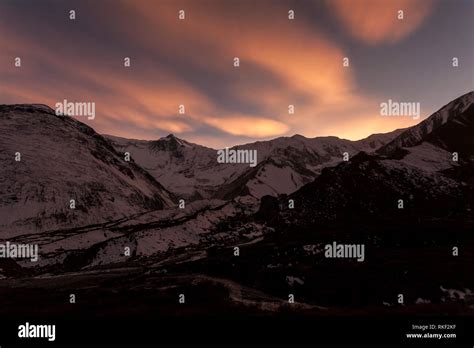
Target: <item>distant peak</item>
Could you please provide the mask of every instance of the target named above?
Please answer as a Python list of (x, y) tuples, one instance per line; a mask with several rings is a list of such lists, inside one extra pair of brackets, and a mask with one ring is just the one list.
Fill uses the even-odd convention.
[(173, 134), (170, 133), (165, 137), (158, 139), (160, 140), (168, 142), (177, 143), (181, 145), (184, 141), (177, 137)]
[(298, 139), (305, 139), (307, 138), (300, 134), (293, 134), (295, 135), (291, 136), (291, 138)]
[(163, 137), (157, 140), (158, 141), (153, 141), (151, 146), (155, 149), (162, 150), (166, 149), (167, 150), (172, 149), (174, 150), (181, 147), (191, 147), (191, 145), (185, 141), (177, 137), (174, 134), (170, 134), (165, 137)]

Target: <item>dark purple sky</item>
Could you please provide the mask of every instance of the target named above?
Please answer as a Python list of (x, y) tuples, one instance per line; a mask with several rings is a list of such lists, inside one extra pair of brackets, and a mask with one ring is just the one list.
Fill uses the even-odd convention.
[[(96, 102), (96, 116), (94, 120), (81, 119), (99, 132), (132, 138), (153, 139), (172, 133), (188, 140), (213, 147), (219, 147), (298, 133), (308, 137), (331, 135), (352, 139), (413, 125), (456, 97), (474, 89), (474, 32), (473, 28), (474, 0), (347, 0), (249, 1), (208, 0), (46, 1), (0, 0), (0, 103), (43, 103), (52, 106), (61, 100)], [(421, 103), (421, 118), (417, 120), (407, 117), (386, 118), (380, 115), (380, 103), (389, 100)], [(131, 57), (131, 68), (123, 67), (123, 57)], [(350, 57), (350, 67), (342, 67), (342, 57)], [(14, 57), (21, 57), (21, 69), (14, 66)], [(459, 57), (459, 68), (452, 67), (452, 57)], [(295, 20), (288, 20), (288, 10), (295, 10)], [(234, 56), (240, 58), (240, 68), (233, 67)], [(69, 20), (70, 9), (76, 10), (76, 20)], [(185, 10), (185, 20), (178, 20), (178, 11)], [(185, 115), (178, 113), (179, 104), (185, 105)], [(397, 19), (398, 10), (404, 10), (404, 20)], [(288, 114), (289, 104), (295, 105), (295, 114)]]

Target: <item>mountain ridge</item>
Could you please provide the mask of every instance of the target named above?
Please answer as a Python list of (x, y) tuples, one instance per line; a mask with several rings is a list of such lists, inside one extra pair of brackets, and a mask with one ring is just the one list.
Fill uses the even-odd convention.
[[(251, 169), (245, 164), (220, 164), (216, 162), (217, 150), (183, 140), (172, 134), (157, 140), (135, 140), (111, 136), (105, 136), (119, 152), (130, 152), (137, 162), (173, 192), (185, 199), (232, 198), (232, 194), (244, 194), (259, 198), (266, 194), (290, 193), (316, 177), (324, 166), (333, 165), (341, 161), (344, 152), (353, 155), (362, 150), (371, 151), (375, 150), (402, 132), (403, 128), (387, 133), (375, 134), (357, 141), (343, 139), (333, 136), (309, 138), (299, 135), (278, 138), (239, 145), (229, 148), (237, 150), (256, 150), (260, 170)], [(288, 184), (281, 192), (264, 172), (273, 172), (275, 176), (284, 179)], [(241, 184), (247, 188), (240, 189)], [(267, 168), (260, 163), (268, 164)], [(306, 158), (303, 163), (300, 158)]]
[(26, 230), (47, 230), (75, 224), (85, 224), (98, 223), (135, 214), (145, 210), (161, 209), (172, 204), (172, 194), (143, 169), (132, 161), (128, 162), (111, 146), (109, 142), (90, 127), (68, 116), (57, 116), (49, 107), (18, 104), (13, 106), (0, 105), (0, 149), (3, 166), (0, 175), (0, 190), (3, 194), (0, 201), (1, 226), (11, 235)]

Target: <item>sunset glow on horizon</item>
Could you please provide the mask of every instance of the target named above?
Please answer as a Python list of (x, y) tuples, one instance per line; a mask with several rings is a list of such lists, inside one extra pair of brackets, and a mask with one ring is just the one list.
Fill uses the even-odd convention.
[[(95, 102), (97, 117), (93, 120), (79, 119), (101, 133), (136, 139), (156, 139), (171, 133), (189, 141), (215, 148), (297, 134), (311, 137), (331, 135), (353, 140), (414, 125), (453, 99), (474, 89), (472, 65), (474, 50), (472, 43), (472, 1), (371, 0), (237, 1), (214, 0), (150, 1), (50, 1), (50, 5), (35, 6), (35, 1), (0, 1), (0, 104), (39, 103), (52, 106), (63, 100)], [(385, 118), (380, 115), (380, 104), (388, 99), (421, 103), (421, 118), (399, 117)], [(459, 58), (459, 66), (452, 67), (453, 56)], [(21, 57), (21, 67), (14, 66), (16, 57)], [(130, 67), (123, 66), (125, 57), (130, 57)], [(70, 10), (74, 10), (77, 18), (70, 20)], [(294, 19), (289, 19), (289, 10), (294, 11)], [(184, 19), (179, 18), (180, 9), (184, 11)], [(402, 20), (397, 17), (401, 9), (404, 16)], [(346, 56), (350, 66), (342, 64)]]

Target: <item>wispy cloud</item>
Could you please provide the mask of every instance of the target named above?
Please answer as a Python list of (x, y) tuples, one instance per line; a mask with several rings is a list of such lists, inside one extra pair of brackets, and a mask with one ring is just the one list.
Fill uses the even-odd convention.
[[(383, 42), (394, 43), (404, 38), (412, 33), (419, 27), (432, 11), (435, 4), (433, 0), (385, 0), (381, 1), (365, 0), (332, 0), (327, 2), (341, 23), (345, 26), (351, 35), (369, 44), (375, 44)], [(403, 11), (403, 20), (399, 19), (399, 11)]]
[[(37, 11), (23, 13), (24, 23), (17, 23), (9, 14), (16, 6), (3, 7), (0, 29), (9, 39), (0, 41), (0, 97), (7, 102), (25, 102), (53, 104), (64, 99), (95, 101), (97, 117), (92, 121), (83, 120), (102, 133), (151, 139), (166, 133), (183, 134), (189, 139), (219, 146), (298, 133), (308, 136), (335, 135), (355, 139), (377, 132), (408, 126), (410, 121), (400, 119), (387, 122), (378, 116), (379, 98), (364, 93), (358, 84), (360, 77), (357, 64), (343, 68), (342, 58), (353, 54), (341, 40), (337, 40), (319, 26), (307, 20), (288, 21), (287, 12), (291, 3), (270, 1), (251, 1), (235, 2), (211, 0), (193, 1), (104, 1), (93, 4), (82, 2), (77, 23), (70, 22), (66, 17), (68, 7), (50, 14), (46, 21)], [(351, 35), (369, 44), (394, 43), (416, 30), (434, 8), (431, 1), (412, 1), (334, 0), (325, 7), (329, 18), (335, 23), (340, 20)], [(22, 57), (22, 69), (14, 68), (12, 59), (17, 56)], [(397, 9), (404, 9), (405, 20), (401, 23), (396, 20)], [(123, 57), (130, 57), (132, 66), (128, 68), (123, 67)], [(186, 19), (182, 22), (178, 18), (179, 9), (186, 10)], [(234, 56), (240, 58), (240, 68), (233, 67)], [(180, 104), (185, 105), (185, 114), (177, 113)], [(288, 114), (289, 104), (294, 105), (295, 114)]]

